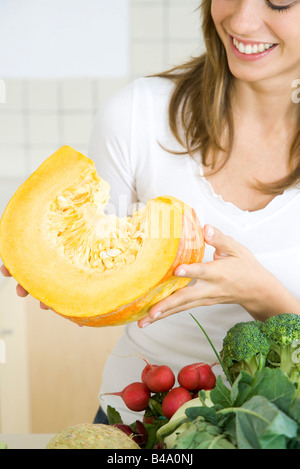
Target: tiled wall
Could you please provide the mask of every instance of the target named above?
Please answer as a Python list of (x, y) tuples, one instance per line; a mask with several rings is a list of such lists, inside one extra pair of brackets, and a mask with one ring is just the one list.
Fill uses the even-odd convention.
[(201, 0), (131, 0), (131, 10), (130, 75), (122, 78), (106, 79), (43, 80), (4, 80), (6, 99), (3, 103), (3, 80), (0, 101), (0, 217), (8, 200), (20, 183), (32, 173), (45, 158), (49, 156), (60, 146), (64, 144), (70, 145), (86, 154), (89, 136), (96, 111), (106, 98), (117, 89), (136, 77), (161, 71), (185, 60), (188, 56), (199, 53), (203, 48), (200, 29), (200, 11), (195, 11)]

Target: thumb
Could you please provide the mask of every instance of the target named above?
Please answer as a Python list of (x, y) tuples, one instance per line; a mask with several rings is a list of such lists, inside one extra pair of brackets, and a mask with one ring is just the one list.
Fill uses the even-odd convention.
[(234, 256), (238, 254), (239, 250), (240, 244), (231, 237), (226, 235), (216, 228), (210, 225), (205, 225), (203, 230), (204, 232), (204, 238), (206, 243), (214, 247), (215, 248), (214, 259), (222, 258), (230, 256)]

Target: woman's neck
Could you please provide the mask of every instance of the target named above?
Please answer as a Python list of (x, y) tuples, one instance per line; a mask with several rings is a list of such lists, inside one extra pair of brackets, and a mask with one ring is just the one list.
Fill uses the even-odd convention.
[(235, 80), (232, 90), (232, 107), (234, 114), (240, 117), (243, 116), (247, 119), (255, 119), (258, 124), (268, 128), (271, 126), (275, 131), (277, 126), (282, 126), (295, 129), (298, 128), (300, 109), (300, 104), (293, 103), (292, 94), (295, 90), (291, 86), (281, 85), (273, 81), (273, 83), (249, 83)]

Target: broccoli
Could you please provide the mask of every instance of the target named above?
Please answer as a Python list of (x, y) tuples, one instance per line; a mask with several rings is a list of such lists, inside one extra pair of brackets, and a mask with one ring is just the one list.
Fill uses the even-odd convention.
[(223, 364), (231, 380), (234, 381), (242, 370), (246, 371), (252, 376), (265, 367), (273, 368), (278, 367), (295, 385), (297, 389), (297, 396), (300, 396), (300, 316), (295, 314), (284, 313), (268, 318), (264, 323), (259, 321), (253, 321), (238, 323), (228, 330), (227, 334), (223, 341), (223, 348), (220, 354)]
[(223, 341), (223, 349), (219, 354), (231, 380), (234, 381), (242, 370), (246, 371), (253, 376), (256, 371), (263, 369), (266, 365), (266, 360), (270, 350), (270, 344), (269, 340), (262, 331), (262, 327), (263, 323), (259, 321), (250, 321), (238, 323), (228, 330), (227, 334)]
[(271, 349), (267, 359), (269, 367), (279, 367), (288, 376), (291, 381), (297, 385), (298, 393), (300, 393), (300, 315), (286, 313), (271, 317), (266, 320), (262, 327), (262, 331), (269, 341)]

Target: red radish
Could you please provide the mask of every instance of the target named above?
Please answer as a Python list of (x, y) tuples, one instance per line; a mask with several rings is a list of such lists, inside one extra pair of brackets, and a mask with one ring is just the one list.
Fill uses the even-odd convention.
[(125, 387), (121, 392), (107, 393), (101, 395), (115, 395), (121, 397), (128, 408), (133, 411), (142, 411), (146, 409), (148, 405), (150, 397), (150, 392), (148, 388), (144, 383), (138, 382), (134, 382)]
[(205, 364), (198, 368), (200, 377), (198, 386), (195, 390), (195, 391), (206, 390), (210, 390), (214, 388), (216, 384), (216, 377), (212, 370), (212, 365)]
[(191, 391), (196, 391), (213, 389), (215, 386), (216, 378), (211, 368), (214, 366), (199, 362), (192, 364), (186, 366), (181, 369), (178, 374), (178, 383), (183, 387)]
[(148, 364), (146, 366), (143, 370), (141, 375), (141, 379), (144, 384), (146, 384), (146, 376), (148, 373), (148, 372), (157, 367), (159, 366), (157, 365), (153, 365), (147, 362)]
[(170, 390), (174, 386), (175, 380), (175, 376), (173, 372), (169, 367), (165, 365), (160, 365), (162, 366), (157, 366), (152, 368), (146, 375), (145, 379), (145, 383), (151, 392), (165, 392)]
[(176, 411), (186, 402), (192, 399), (190, 392), (186, 389), (182, 387), (176, 387), (171, 389), (164, 398), (162, 402), (162, 412), (165, 417), (169, 419), (173, 416)]
[(178, 376), (178, 383), (183, 387), (187, 389), (192, 391), (196, 389), (199, 384), (200, 377), (199, 372), (199, 366), (200, 366), (204, 365), (201, 363), (196, 363), (188, 365), (185, 366), (179, 371)]

